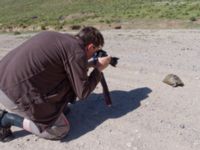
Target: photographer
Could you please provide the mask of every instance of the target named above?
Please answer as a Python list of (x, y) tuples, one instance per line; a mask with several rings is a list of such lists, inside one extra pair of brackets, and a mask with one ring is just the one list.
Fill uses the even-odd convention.
[(94, 27), (84, 27), (76, 36), (49, 31), (42, 32), (34, 36), (10, 52), (0, 61), (0, 101), (6, 108), (12, 112), (12, 113), (2, 110), (0, 110), (0, 141), (6, 142), (10, 140), (12, 135), (11, 126), (16, 126), (24, 129), (40, 137), (55, 140), (61, 139), (68, 134), (70, 126), (66, 116), (64, 116), (63, 111), (69, 102), (75, 100), (76, 98), (83, 99), (87, 97), (94, 89), (100, 80), (101, 78), (101, 72), (107, 67), (111, 60), (110, 56), (103, 57), (98, 59), (97, 63), (96, 63), (91, 66), (95, 67), (88, 77), (87, 73), (89, 64), (88, 61), (93, 55), (96, 52), (104, 45), (104, 39), (101, 33)]

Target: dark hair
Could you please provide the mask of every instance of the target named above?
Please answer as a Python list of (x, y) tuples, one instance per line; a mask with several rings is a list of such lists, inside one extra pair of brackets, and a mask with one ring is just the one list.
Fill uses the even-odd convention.
[(103, 36), (98, 29), (88, 26), (90, 27), (84, 27), (76, 36), (78, 37), (83, 41), (84, 45), (85, 46), (86, 46), (91, 43), (94, 44), (95, 47), (99, 47), (104, 45), (104, 40)]

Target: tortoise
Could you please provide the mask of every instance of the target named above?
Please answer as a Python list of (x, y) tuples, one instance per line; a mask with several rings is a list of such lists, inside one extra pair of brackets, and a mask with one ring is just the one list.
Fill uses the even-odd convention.
[(177, 75), (173, 74), (168, 74), (163, 80), (163, 82), (174, 87), (180, 86), (184, 86), (184, 83), (182, 81)]

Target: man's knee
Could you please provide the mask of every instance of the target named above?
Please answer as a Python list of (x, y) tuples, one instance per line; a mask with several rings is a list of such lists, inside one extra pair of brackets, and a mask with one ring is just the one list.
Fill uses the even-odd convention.
[(60, 127), (54, 126), (53, 126), (45, 131), (47, 132), (46, 137), (43, 137), (50, 140), (60, 140), (67, 136), (69, 131), (69, 126)]

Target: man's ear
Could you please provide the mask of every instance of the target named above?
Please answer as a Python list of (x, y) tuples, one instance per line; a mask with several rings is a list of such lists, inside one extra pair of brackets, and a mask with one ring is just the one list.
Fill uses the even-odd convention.
[(87, 48), (88, 50), (92, 48), (95, 48), (93, 43), (89, 43), (91, 44), (88, 44)]
[(91, 58), (93, 54), (95, 49), (94, 44), (90, 43), (92, 44), (88, 44), (86, 47), (86, 54), (88, 59), (90, 59)]

